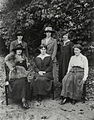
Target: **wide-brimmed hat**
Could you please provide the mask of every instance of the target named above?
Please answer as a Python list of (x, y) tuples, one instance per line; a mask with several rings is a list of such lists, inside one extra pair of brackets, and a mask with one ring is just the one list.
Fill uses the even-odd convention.
[(16, 34), (16, 36), (23, 36), (23, 33), (20, 31), (19, 30)]
[(47, 32), (53, 32), (55, 31), (51, 28), (53, 27), (46, 27), (44, 31)]
[(23, 50), (21, 51), (25, 50), (21, 44), (19, 44), (12, 50), (14, 51), (19, 50)]

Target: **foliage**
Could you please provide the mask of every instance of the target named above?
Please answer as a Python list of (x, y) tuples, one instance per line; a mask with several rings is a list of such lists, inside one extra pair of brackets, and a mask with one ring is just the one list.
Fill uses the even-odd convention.
[[(59, 42), (61, 40), (63, 35), (65, 32), (69, 32), (70, 34), (70, 39), (75, 43), (80, 43), (84, 46), (85, 52), (89, 47), (89, 46), (92, 41), (92, 36), (94, 32), (93, 28), (94, 19), (93, 21), (94, 15), (93, 16), (94, 11), (93, 0), (30, 0), (32, 1), (28, 4), (25, 4), (24, 6), (17, 10), (9, 12), (7, 16), (6, 15), (4, 20), (5, 24), (4, 26), (5, 26), (2, 31), (3, 31), (3, 36), (8, 46), (11, 41), (15, 39), (15, 35), (16, 31), (21, 30), (24, 32), (24, 41), (25, 39), (28, 43), (29, 47), (31, 51), (37, 48), (40, 43), (40, 41), (44, 36), (43, 31), (45, 27), (45, 26), (49, 25), (53, 27), (56, 32), (55, 36)], [(25, 0), (21, 0), (19, 1), (23, 1)], [(89, 54), (91, 53), (86, 53)], [(17, 0), (13, 0), (15, 1)]]

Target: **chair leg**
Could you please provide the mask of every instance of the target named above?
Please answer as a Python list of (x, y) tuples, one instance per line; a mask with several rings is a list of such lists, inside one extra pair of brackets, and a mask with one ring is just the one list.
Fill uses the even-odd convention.
[(52, 98), (54, 101), (54, 81), (52, 81)]
[(6, 101), (6, 105), (8, 105), (8, 86), (5, 86), (5, 95)]
[(82, 100), (84, 104), (86, 100), (86, 81), (83, 86), (83, 89)]

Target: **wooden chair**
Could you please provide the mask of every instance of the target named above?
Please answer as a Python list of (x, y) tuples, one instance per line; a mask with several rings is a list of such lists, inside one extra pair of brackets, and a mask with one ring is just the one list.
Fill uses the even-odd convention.
[[(8, 81), (9, 83), (9, 70), (6, 64), (7, 63), (4, 63), (5, 73), (6, 78), (5, 81), (6, 83)], [(6, 101), (6, 105), (8, 105), (8, 91), (9, 85), (5, 85), (5, 95)]]
[(83, 103), (85, 103), (86, 99), (86, 80), (83, 86), (83, 90), (82, 99)]

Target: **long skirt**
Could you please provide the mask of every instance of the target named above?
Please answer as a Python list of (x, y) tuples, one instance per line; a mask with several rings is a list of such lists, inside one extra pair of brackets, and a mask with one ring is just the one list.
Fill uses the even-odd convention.
[(21, 98), (26, 98), (26, 94), (27, 82), (27, 78), (24, 77), (22, 78), (10, 79), (9, 84), (10, 82), (9, 89), (9, 97), (16, 101), (23, 99)]
[(33, 82), (32, 86), (33, 90), (33, 94), (34, 96), (39, 95), (46, 95), (50, 92), (52, 84), (52, 81), (47, 78), (48, 77), (38, 76)]
[(84, 69), (80, 67), (73, 67), (67, 75), (66, 74), (62, 81), (62, 87), (61, 96), (66, 97), (68, 97), (75, 100), (80, 100), (82, 98), (83, 88), (83, 81), (82, 81), (84, 74)]

